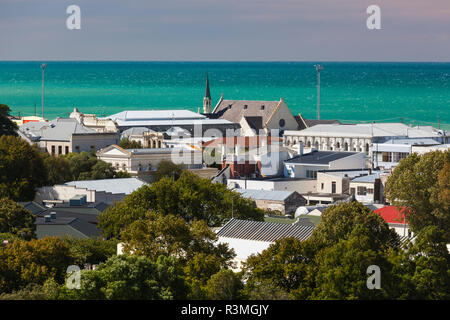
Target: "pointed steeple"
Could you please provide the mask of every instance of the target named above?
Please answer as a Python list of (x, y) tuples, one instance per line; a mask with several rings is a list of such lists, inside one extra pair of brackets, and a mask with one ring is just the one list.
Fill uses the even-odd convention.
[(207, 71), (206, 78), (206, 84), (205, 97), (211, 99), (210, 91), (209, 82), (208, 72)]
[(209, 84), (209, 80), (208, 73), (206, 75), (206, 84), (205, 95), (203, 99), (203, 112), (204, 114), (208, 114), (211, 113), (211, 97)]

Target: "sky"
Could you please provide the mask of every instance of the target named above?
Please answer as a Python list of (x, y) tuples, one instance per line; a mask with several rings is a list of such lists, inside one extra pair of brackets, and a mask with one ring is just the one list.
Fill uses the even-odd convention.
[[(27, 0), (0, 0), (0, 60), (148, 60), (171, 61), (437, 61), (450, 61), (450, 0), (233, 0)], [(67, 6), (76, 4), (81, 8), (81, 30), (70, 30), (66, 28)], [(381, 30), (369, 30), (366, 25), (368, 5), (378, 5), (381, 10)]]

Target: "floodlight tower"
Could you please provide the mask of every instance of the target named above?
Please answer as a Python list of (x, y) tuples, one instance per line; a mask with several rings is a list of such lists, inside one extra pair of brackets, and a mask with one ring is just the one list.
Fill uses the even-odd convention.
[(320, 73), (323, 69), (323, 67), (321, 65), (317, 64), (318, 65), (314, 65), (316, 69), (317, 73), (317, 120), (320, 120)]
[(45, 69), (47, 65), (48, 64), (41, 64), (42, 74), (42, 117), (44, 120), (44, 81)]

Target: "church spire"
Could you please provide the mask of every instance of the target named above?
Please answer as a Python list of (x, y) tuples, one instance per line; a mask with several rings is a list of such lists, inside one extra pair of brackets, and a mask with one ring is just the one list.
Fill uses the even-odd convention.
[(209, 80), (208, 73), (207, 71), (206, 78), (206, 84), (205, 95), (203, 101), (203, 113), (206, 114), (211, 113), (211, 97), (210, 93)]

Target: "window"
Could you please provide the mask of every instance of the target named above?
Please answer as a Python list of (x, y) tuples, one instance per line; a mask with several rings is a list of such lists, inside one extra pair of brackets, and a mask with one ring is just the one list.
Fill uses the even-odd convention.
[(319, 149), (319, 143), (317, 140), (315, 143), (315, 148), (318, 149)]
[(393, 152), (393, 162), (400, 162), (400, 160), (406, 158), (408, 155), (408, 153), (395, 152), (394, 154)]
[(261, 105), (261, 110), (264, 110), (265, 108), (265, 106), (263, 105)]
[(357, 195), (361, 195), (365, 196), (367, 193), (367, 188), (362, 186), (358, 186), (357, 189)]
[(309, 140), (307, 143), (307, 147), (310, 148), (311, 147), (311, 143)]
[(55, 147), (54, 144), (51, 148), (51, 152), (53, 156), (55, 153)]
[(311, 170), (306, 170), (306, 177), (310, 179), (316, 179), (317, 177), (317, 171)]
[(344, 151), (348, 151), (349, 150), (348, 145), (347, 141), (346, 143), (345, 141), (344, 147)]
[(69, 147), (67, 146), (65, 146), (65, 154), (69, 154)]
[(244, 109), (247, 109), (248, 107), (247, 103), (245, 106), (244, 104)]
[(126, 163), (122, 164), (122, 167), (123, 171), (126, 171), (126, 164), (124, 164)]
[(58, 146), (58, 155), (62, 154), (62, 146)]
[(340, 143), (338, 141), (337, 143), (337, 149), (341, 148), (340, 147)]
[(371, 188), (368, 188), (367, 191), (368, 194), (373, 194), (374, 192), (375, 191)]
[(382, 152), (382, 161), (385, 162), (392, 162), (392, 153), (390, 152)]
[(284, 119), (280, 119), (279, 121), (279, 125), (280, 127), (284, 127), (285, 125), (285, 120)]
[(367, 142), (365, 145), (365, 152), (368, 153), (369, 153), (369, 145)]
[(79, 146), (75, 146), (76, 153), (77, 152), (79, 152), (80, 148)]
[(324, 188), (324, 183), (321, 183), (321, 190), (325, 189)]
[(351, 195), (355, 195), (355, 188), (350, 188), (350, 191)]
[(332, 189), (331, 193), (334, 194), (336, 194), (336, 183), (334, 180), (332, 183), (331, 189)]
[(159, 148), (163, 147), (161, 145), (161, 141), (158, 141), (158, 148)]

